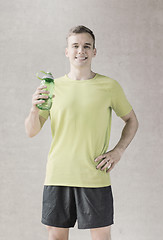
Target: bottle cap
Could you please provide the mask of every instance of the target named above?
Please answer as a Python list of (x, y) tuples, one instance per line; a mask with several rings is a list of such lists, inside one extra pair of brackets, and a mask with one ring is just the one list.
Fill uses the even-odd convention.
[(41, 79), (38, 75), (38, 72), (36, 75), (38, 79), (47, 81), (48, 82), (54, 82), (54, 78), (51, 72), (48, 72), (40, 71), (45, 74)]
[(54, 79), (53, 75), (49, 72), (46, 72), (46, 75), (43, 76), (42, 79), (46, 80), (47, 78), (53, 80), (54, 80)]

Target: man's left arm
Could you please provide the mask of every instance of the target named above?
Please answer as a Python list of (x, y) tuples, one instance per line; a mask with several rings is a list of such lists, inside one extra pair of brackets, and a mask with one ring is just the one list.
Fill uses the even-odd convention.
[[(109, 169), (105, 172), (110, 172), (121, 158), (125, 150), (131, 142), (135, 135), (137, 131), (138, 127), (138, 121), (136, 116), (133, 110), (130, 113), (125, 116), (121, 117), (125, 122), (125, 125), (122, 131), (121, 137), (119, 141), (116, 146), (112, 150), (101, 155), (96, 158), (95, 161), (96, 162), (100, 161), (100, 163), (98, 164), (96, 168), (99, 169), (103, 170), (107, 168)], [(101, 161), (99, 160), (103, 160)]]

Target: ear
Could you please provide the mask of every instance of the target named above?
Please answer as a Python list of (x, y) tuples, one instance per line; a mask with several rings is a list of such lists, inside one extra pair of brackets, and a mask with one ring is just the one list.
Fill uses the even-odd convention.
[(93, 50), (93, 57), (95, 57), (97, 53), (97, 49), (95, 47)]
[(66, 48), (65, 51), (65, 56), (68, 57), (69, 57), (68, 54), (68, 48)]

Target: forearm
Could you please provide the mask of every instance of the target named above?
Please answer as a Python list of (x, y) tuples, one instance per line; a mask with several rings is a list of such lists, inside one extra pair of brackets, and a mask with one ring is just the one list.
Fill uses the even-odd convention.
[(39, 117), (39, 109), (35, 109), (31, 108), (29, 115), (25, 120), (25, 127), (26, 133), (29, 137), (33, 137), (34, 136), (40, 131), (41, 127), (41, 125)]
[(129, 119), (126, 123), (122, 131), (121, 137), (119, 141), (115, 147), (114, 150), (117, 150), (121, 152), (122, 154), (128, 146), (130, 144), (136, 133), (138, 128), (138, 122), (136, 118), (134, 119)]

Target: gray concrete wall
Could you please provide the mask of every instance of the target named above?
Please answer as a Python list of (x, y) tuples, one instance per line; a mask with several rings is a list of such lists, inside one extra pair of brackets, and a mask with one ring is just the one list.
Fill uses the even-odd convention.
[[(50, 121), (48, 120), (39, 134), (31, 139), (26, 136), (24, 126), (24, 121), (30, 110), (32, 95), (40, 82), (34, 75), (40, 70), (51, 71), (56, 78), (68, 72), (69, 64), (64, 52), (66, 45), (65, 37), (71, 27), (80, 24), (85, 25), (93, 30), (96, 36), (96, 45), (98, 53), (93, 62), (92, 69), (96, 72), (109, 76), (117, 80), (122, 86), (137, 115), (140, 124), (138, 133), (118, 164), (111, 173), (112, 184), (115, 203), (115, 223), (112, 228), (112, 240), (146, 240), (161, 239), (161, 233), (163, 218), (161, 213), (163, 197), (162, 170), (163, 172), (162, 149), (163, 126), (162, 121), (162, 97), (163, 91), (162, 78), (162, 61), (163, 49), (161, 45), (161, 39), (163, 20), (163, 2), (159, 0), (83, 0), (79, 1), (73, 0), (46, 0), (25, 1), (17, 0), (13, 1), (1, 0), (0, 18), (1, 22), (0, 31), (0, 43), (1, 57), (0, 61), (1, 91), (0, 146), (1, 150), (0, 173), (1, 178), (0, 185), (0, 240), (37, 240), (47, 240), (47, 233), (45, 227), (40, 223), (42, 194), (47, 156), (51, 140)], [(124, 125), (122, 120), (113, 113), (113, 120), (111, 136), (110, 149), (117, 143)], [(78, 230), (76, 225), (75, 228), (70, 230), (70, 239), (91, 239), (89, 230)]]

